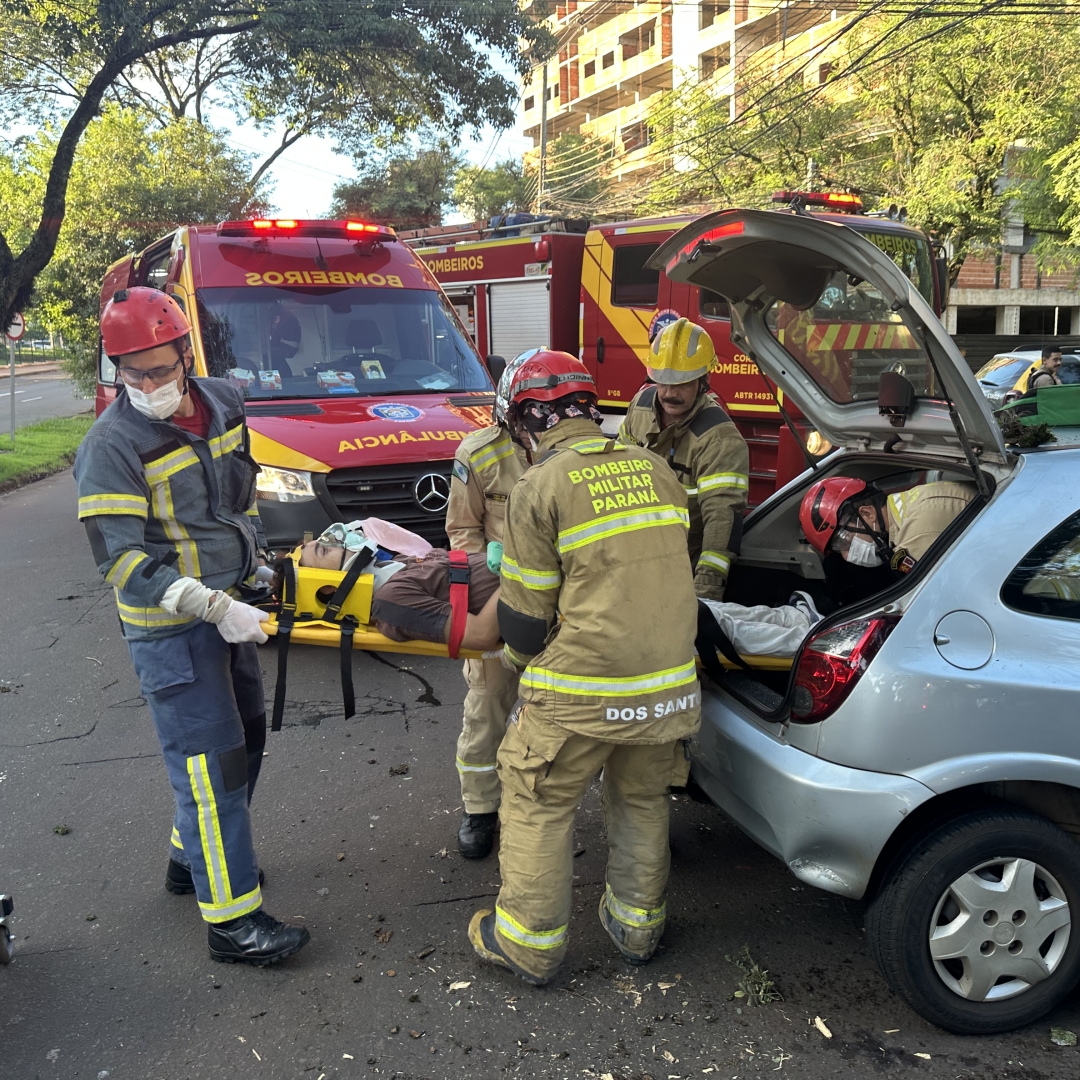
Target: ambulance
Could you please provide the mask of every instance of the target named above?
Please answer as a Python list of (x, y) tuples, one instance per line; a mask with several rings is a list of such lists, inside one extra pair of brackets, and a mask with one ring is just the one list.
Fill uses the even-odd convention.
[[(620, 416), (645, 380), (644, 364), (652, 331), (682, 315), (704, 326), (715, 343), (720, 367), (711, 380), (713, 390), (746, 439), (750, 450), (750, 506), (756, 505), (806, 467), (807, 454), (816, 459), (832, 449), (732, 340), (728, 303), (712, 292), (672, 280), (649, 263), (663, 242), (695, 218), (688, 215), (593, 225), (516, 216), (481, 238), (448, 229), (403, 235), (444, 287), (480, 349), (509, 357), (542, 344), (579, 355), (596, 380), (600, 407), (610, 418), (604, 430), (615, 430)], [(947, 272), (925, 234), (899, 220), (900, 213), (880, 217), (862, 213), (862, 199), (850, 193), (781, 191), (772, 197), (787, 212), (807, 213), (851, 227), (891, 256), (938, 314), (946, 308)], [(805, 336), (808, 350), (819, 355), (822, 363), (853, 364), (873, 371), (873, 357), (898, 345), (885, 337), (896, 330), (844, 318), (842, 311), (829, 312), (826, 298), (784, 333)]]
[[(224, 222), (216, 226), (185, 226), (108, 268), (101, 292), (102, 307), (117, 290), (137, 285), (154, 286), (177, 297), (192, 323), (196, 374), (225, 378), (244, 391), (253, 455), (261, 467), (256, 487), (259, 509), (271, 548), (290, 548), (307, 533), (318, 534), (331, 522), (377, 516), (416, 532), (438, 546), (446, 546), (444, 525), (453, 456), (462, 437), (491, 423), (493, 382), (471, 339), (429, 268), (390, 228), (363, 222), (269, 219)], [(96, 406), (99, 415), (115, 395), (116, 368), (101, 351)]]

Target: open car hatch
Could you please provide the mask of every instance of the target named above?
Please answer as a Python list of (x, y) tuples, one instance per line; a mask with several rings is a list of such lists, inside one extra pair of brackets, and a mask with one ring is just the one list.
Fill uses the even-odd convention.
[[(845, 225), (793, 214), (735, 209), (703, 216), (668, 239), (648, 261), (652, 268), (664, 270), (669, 278), (716, 292), (730, 300), (733, 338), (832, 444), (872, 449), (898, 437), (902, 448), (966, 456), (948, 407), (951, 399), (968, 444), (982, 461), (1006, 462), (1006, 452), (1000, 431), (968, 365), (927, 303), (892, 257)], [(902, 238), (897, 238), (896, 258), (903, 264)]]

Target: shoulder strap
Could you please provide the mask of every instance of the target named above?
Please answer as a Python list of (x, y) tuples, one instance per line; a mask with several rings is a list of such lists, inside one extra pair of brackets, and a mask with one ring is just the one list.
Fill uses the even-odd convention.
[(468, 612), (469, 586), (471, 576), (467, 552), (452, 548), (448, 553), (450, 565), (449, 569), (451, 616), (450, 638), (448, 648), (450, 658), (457, 659), (465, 631)]

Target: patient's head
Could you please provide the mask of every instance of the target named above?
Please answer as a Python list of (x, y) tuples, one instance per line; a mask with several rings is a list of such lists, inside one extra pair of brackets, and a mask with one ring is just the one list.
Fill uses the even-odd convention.
[(346, 553), (346, 547), (328, 544), (319, 539), (308, 541), (302, 545), (299, 565), (314, 568), (338, 571), (342, 570)]

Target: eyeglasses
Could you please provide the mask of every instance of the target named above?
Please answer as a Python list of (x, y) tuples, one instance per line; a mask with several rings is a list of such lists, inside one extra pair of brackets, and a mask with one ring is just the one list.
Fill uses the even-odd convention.
[(182, 359), (178, 359), (176, 363), (168, 366), (156, 367), (148, 370), (144, 370), (128, 367), (117, 367), (118, 373), (125, 383), (134, 387), (139, 387), (147, 378), (156, 385), (164, 384), (182, 363)]

